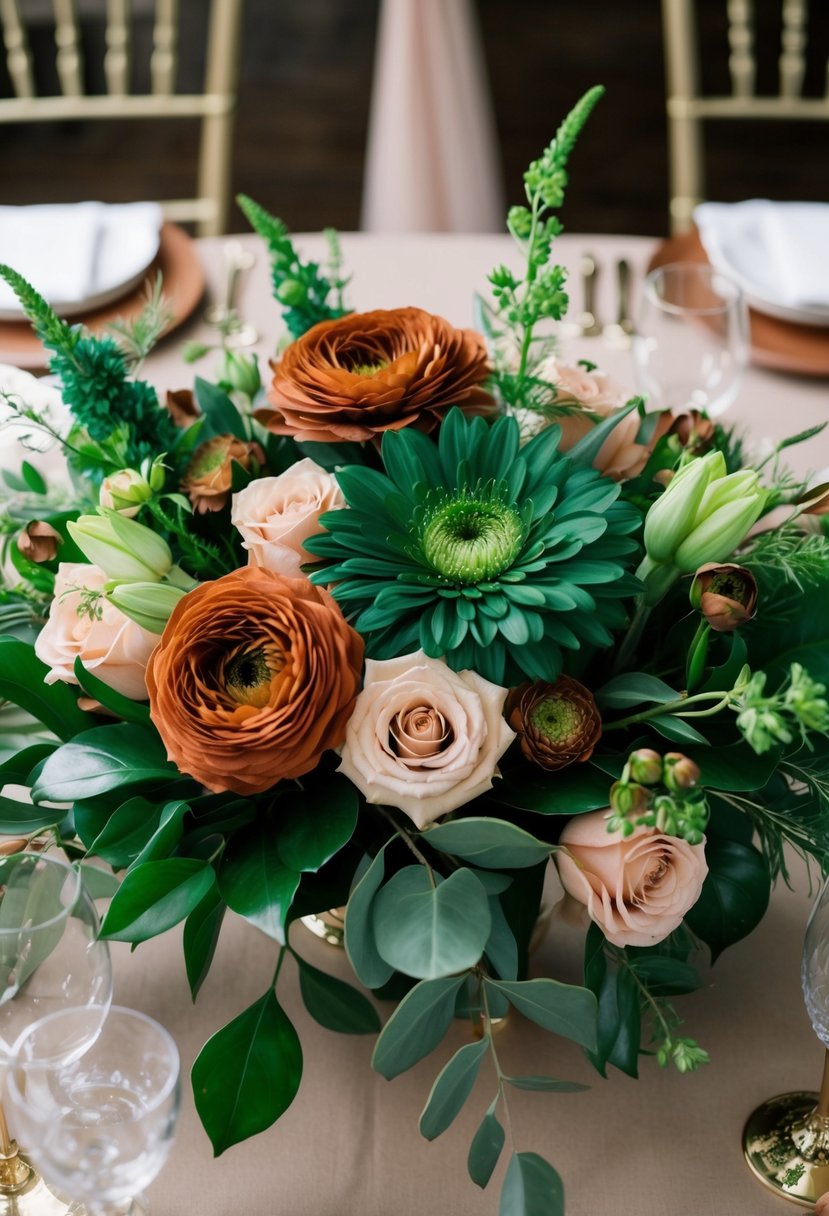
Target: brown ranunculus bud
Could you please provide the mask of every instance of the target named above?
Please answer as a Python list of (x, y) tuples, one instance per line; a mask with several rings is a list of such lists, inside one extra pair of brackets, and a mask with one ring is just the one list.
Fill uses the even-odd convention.
[(193, 393), (189, 388), (179, 390), (168, 390), (166, 394), (166, 407), (175, 425), (182, 428), (186, 428), (194, 422), (201, 414)]
[(628, 762), (633, 781), (644, 785), (655, 785), (662, 779), (663, 771), (663, 760), (661, 755), (653, 749), (641, 748), (631, 753)]
[(230, 500), (233, 474), (232, 469), (234, 461), (240, 464), (246, 471), (250, 471), (255, 460), (260, 466), (264, 463), (264, 454), (259, 444), (245, 442), (229, 434), (222, 434), (205, 442), (197, 448), (185, 472), (181, 485), (198, 513), (221, 510)]
[(706, 416), (695, 409), (675, 415), (669, 433), (677, 436), (682, 447), (695, 455), (701, 455), (708, 451), (712, 445), (715, 428), (714, 423)]
[(38, 563), (50, 561), (56, 557), (59, 546), (63, 544), (63, 539), (58, 531), (48, 523), (41, 521), (31, 521), (17, 537), (17, 545), (19, 550), (28, 560)]
[(801, 509), (801, 514), (821, 516), (829, 513), (829, 483), (822, 483), (808, 489), (796, 500)]
[(701, 776), (701, 771), (698, 765), (684, 754), (671, 752), (664, 755), (664, 781), (668, 789), (674, 791), (692, 789), (697, 785)]
[(601, 718), (592, 694), (585, 686), (569, 676), (562, 675), (553, 683), (542, 681), (526, 682), (511, 691), (506, 701), (506, 715), (508, 723), (519, 736), (521, 749), (527, 759), (547, 770), (553, 771), (575, 762), (588, 760), (602, 734)]
[(691, 586), (690, 599), (693, 606), (700, 611), (713, 630), (720, 632), (732, 632), (739, 626), (753, 617), (756, 609), (757, 585), (753, 576), (747, 569), (731, 563), (722, 564), (706, 563), (697, 570)]
[(259, 411), (255, 416), (275, 433), (292, 435), (299, 441), (333, 442), (378, 440), (384, 431), (413, 426), (426, 432), (433, 430), (451, 407), (457, 405), (468, 413), (488, 413), (494, 408), (491, 396), (481, 387), (490, 372), (484, 340), (475, 331), (455, 329), (446, 321), (417, 307), (349, 314), (336, 320), (318, 323), (288, 347), (273, 368), (275, 373), (268, 398), (274, 409)]

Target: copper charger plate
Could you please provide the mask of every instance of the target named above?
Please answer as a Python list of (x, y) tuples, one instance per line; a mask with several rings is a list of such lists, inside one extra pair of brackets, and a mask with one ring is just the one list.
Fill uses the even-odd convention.
[[(172, 223), (164, 223), (161, 228), (158, 254), (140, 283), (121, 298), (78, 318), (91, 331), (98, 333), (116, 319), (132, 320), (140, 313), (146, 301), (146, 284), (154, 282), (157, 271), (163, 274), (163, 291), (173, 315), (164, 337), (184, 322), (197, 306), (203, 295), (205, 286), (204, 275), (193, 238), (182, 228)], [(0, 361), (28, 370), (44, 369), (48, 363), (48, 355), (26, 320), (0, 323)]]
[[(749, 309), (751, 350), (752, 360), (756, 365), (776, 371), (808, 376), (829, 377), (829, 328), (792, 323)], [(687, 232), (668, 239), (661, 244), (652, 258), (648, 270), (676, 262), (707, 262), (708, 258), (695, 227)]]

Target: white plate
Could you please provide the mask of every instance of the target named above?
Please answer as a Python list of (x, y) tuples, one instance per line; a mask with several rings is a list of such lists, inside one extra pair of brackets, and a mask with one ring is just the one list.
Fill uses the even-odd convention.
[[(796, 306), (779, 302), (780, 291), (761, 231), (752, 221), (752, 203), (730, 205), (728, 222), (706, 224), (698, 221), (700, 236), (711, 265), (740, 285), (750, 309), (792, 323), (824, 327), (829, 327), (829, 307), (812, 306)], [(698, 209), (700, 221), (704, 218), (706, 212), (726, 212), (725, 206), (707, 204)]]
[[(92, 204), (22, 208), (28, 212), (23, 229), (25, 240), (16, 248), (4, 248), (2, 225), (0, 229), (0, 256), (34, 283), (61, 317), (72, 318), (104, 306), (133, 290), (139, 283), (158, 254), (162, 216), (157, 203), (116, 205)], [(77, 269), (92, 286), (80, 293), (72, 293), (70, 284), (72, 275), (54, 275), (55, 290), (39, 286), (38, 264), (46, 247), (51, 258), (77, 262)], [(0, 321), (20, 321), (24, 319), (23, 309), (4, 294), (0, 306)], [(83, 247), (79, 250), (65, 247), (74, 240)], [(4, 215), (12, 209), (0, 208), (0, 226)]]

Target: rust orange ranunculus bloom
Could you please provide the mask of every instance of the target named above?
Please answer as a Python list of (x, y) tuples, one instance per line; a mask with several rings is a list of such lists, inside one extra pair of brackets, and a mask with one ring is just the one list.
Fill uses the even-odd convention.
[(324, 751), (342, 744), (360, 682), (364, 642), (346, 622), (332, 597), (304, 579), (289, 578), (261, 568), (247, 567), (201, 586), (184, 596), (176, 607), (151, 658), (146, 675), (152, 718), (175, 765), (214, 792), (229, 790), (248, 795), (264, 791), (282, 779), (299, 777), (316, 767)]
[(444, 320), (416, 307), (351, 314), (315, 325), (287, 348), (280, 361), (272, 365), (275, 372), (268, 399), (275, 410), (258, 412), (257, 417), (276, 433), (293, 435), (299, 441), (339, 442), (372, 440), (386, 431), (413, 426), (430, 432), (454, 404), (469, 412), (484, 413), (493, 407), (492, 397), (481, 387), (489, 372), (484, 341), (475, 331), (455, 329)]

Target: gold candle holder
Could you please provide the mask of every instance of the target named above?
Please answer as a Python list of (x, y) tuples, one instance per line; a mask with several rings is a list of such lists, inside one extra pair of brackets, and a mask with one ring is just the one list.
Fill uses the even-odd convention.
[(829, 1191), (829, 1050), (826, 1051), (820, 1092), (794, 1092), (780, 1095), (766, 1101), (750, 1115), (743, 1132), (743, 1151), (748, 1166), (762, 1183), (777, 1194), (803, 1207), (814, 1207), (816, 1200)]

